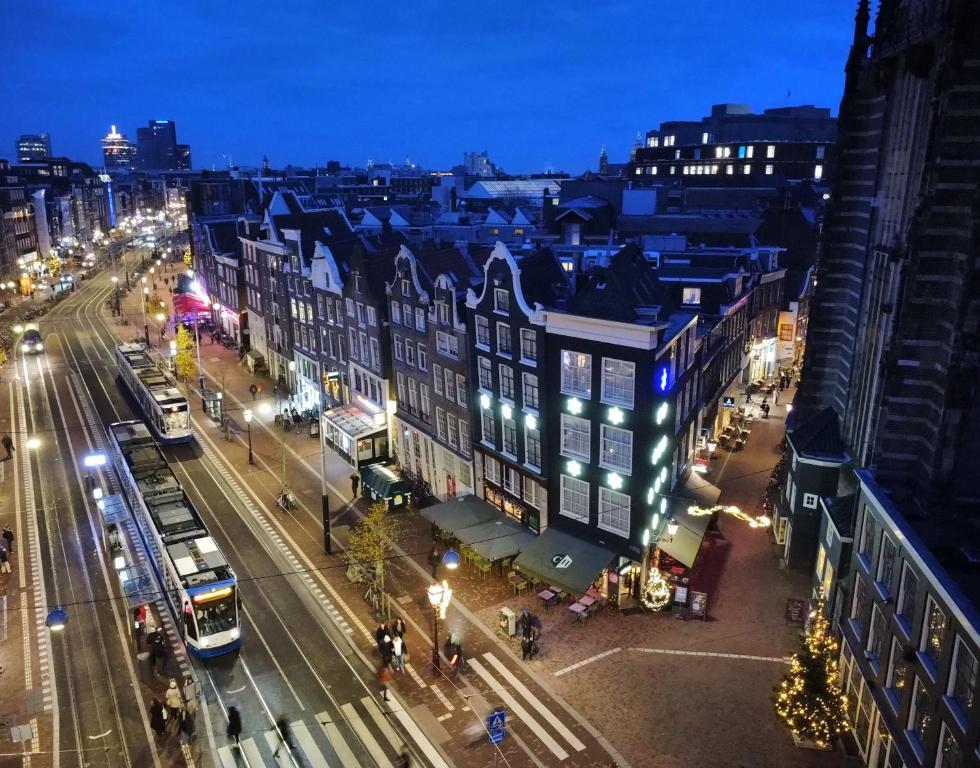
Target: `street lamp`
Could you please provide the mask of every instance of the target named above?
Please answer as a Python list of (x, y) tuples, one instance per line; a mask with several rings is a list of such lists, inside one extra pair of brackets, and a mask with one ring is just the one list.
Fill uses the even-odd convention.
[(55, 607), (48, 614), (44, 623), (48, 629), (55, 632), (63, 630), (68, 620), (68, 615), (66, 609), (59, 607)]
[(446, 611), (451, 601), (452, 593), (447, 581), (444, 580), (441, 584), (434, 582), (427, 589), (427, 595), (433, 610), (433, 640), (432, 663), (435, 672), (441, 668), (440, 662), (438, 638), (438, 619), (445, 619)]
[(166, 320), (166, 316), (162, 313), (157, 313), (155, 317), (158, 323), (159, 337), (161, 345), (162, 344), (165, 327), (164, 326), (164, 321)]
[(290, 402), (292, 402), (292, 397), (296, 389), (295, 384), (295, 379), (294, 375), (296, 368), (296, 361), (290, 360), (287, 367), (290, 374), (288, 378), (287, 384), (290, 394)]
[[(149, 347), (148, 323), (146, 313), (146, 304), (149, 292), (149, 287), (144, 287), (141, 296), (141, 305), (144, 323), (144, 338), (146, 346)], [(146, 278), (143, 278), (143, 282), (146, 283)]]
[(40, 441), (38, 437), (32, 436), (26, 440), (25, 446), (30, 450), (34, 450), (40, 447)]
[(114, 295), (114, 310), (118, 315), (120, 308), (119, 296), (118, 287), (118, 278), (115, 274), (111, 277), (111, 281), (113, 285)]
[(243, 416), (247, 427), (248, 449), (248, 461), (249, 465), (254, 465), (254, 460), (252, 448), (251, 433), (250, 425), (253, 417), (253, 412), (249, 409), (244, 409)]
[(177, 343), (175, 339), (169, 342), (171, 361), (172, 371), (176, 377), (177, 372), (176, 365)]

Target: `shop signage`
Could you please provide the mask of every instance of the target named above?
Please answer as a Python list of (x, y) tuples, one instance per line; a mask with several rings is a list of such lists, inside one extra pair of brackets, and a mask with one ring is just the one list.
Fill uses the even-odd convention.
[(787, 622), (803, 624), (806, 613), (806, 600), (799, 598), (788, 598), (786, 602), (785, 615), (785, 619)]
[(693, 591), (691, 592), (690, 615), (695, 618), (706, 619), (706, 614), (707, 594), (703, 592)]
[(560, 569), (568, 568), (572, 563), (572, 558), (566, 554), (557, 554), (552, 557), (552, 562), (555, 568)]
[(489, 714), (487, 722), (490, 744), (499, 744), (505, 738), (506, 712), (502, 709), (496, 709)]
[(729, 408), (733, 408), (736, 406), (735, 397), (725, 396), (722, 403), (723, 407)]

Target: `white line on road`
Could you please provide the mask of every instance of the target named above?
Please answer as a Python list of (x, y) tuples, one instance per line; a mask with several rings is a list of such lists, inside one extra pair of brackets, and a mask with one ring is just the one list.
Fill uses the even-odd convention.
[(360, 763), (356, 758), (334, 722), (331, 715), (326, 711), (318, 713), (316, 717), (323, 731), (344, 768), (360, 768)]
[(725, 653), (666, 649), (640, 648), (630, 648), (627, 650), (639, 652), (657, 654), (725, 658), (774, 662), (788, 664), (792, 661), (790, 657), (780, 657)]
[(354, 730), (375, 761), (380, 766), (388, 766), (391, 764), (384, 752), (366, 725), (364, 720), (349, 702), (341, 705), (341, 709), (349, 724)]
[(554, 676), (559, 677), (569, 672), (616, 653), (622, 650), (621, 648), (617, 647), (595, 655), (594, 655), (562, 669), (554, 672)]

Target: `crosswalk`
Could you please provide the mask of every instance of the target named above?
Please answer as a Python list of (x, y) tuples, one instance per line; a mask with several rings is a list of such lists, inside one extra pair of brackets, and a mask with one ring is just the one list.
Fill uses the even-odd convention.
[(314, 721), (298, 720), (290, 722), (292, 749), (288, 750), (282, 744), (277, 730), (270, 727), (267, 731), (241, 739), (240, 744), (223, 746), (218, 749), (218, 761), (220, 768), (336, 768), (360, 768), (371, 766), (390, 768), (405, 746), (389, 721), (390, 714), (382, 709), (374, 699), (366, 695), (358, 701), (342, 704), (340, 715), (332, 715), (326, 711), (316, 714)]

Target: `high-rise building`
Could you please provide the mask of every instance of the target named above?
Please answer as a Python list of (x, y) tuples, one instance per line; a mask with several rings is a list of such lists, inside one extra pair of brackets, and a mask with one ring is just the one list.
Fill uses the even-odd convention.
[(16, 143), (16, 154), (19, 163), (25, 163), (40, 162), (52, 156), (51, 151), (50, 135), (46, 132), (41, 132), (37, 134), (25, 134), (20, 136)]
[(102, 148), (104, 165), (106, 169), (132, 169), (136, 156), (136, 147), (129, 141), (125, 135), (117, 131), (116, 126), (112, 124), (110, 132), (102, 140)]
[(141, 170), (186, 170), (190, 168), (190, 146), (177, 144), (175, 122), (168, 120), (150, 120), (148, 125), (137, 129), (137, 167)]

